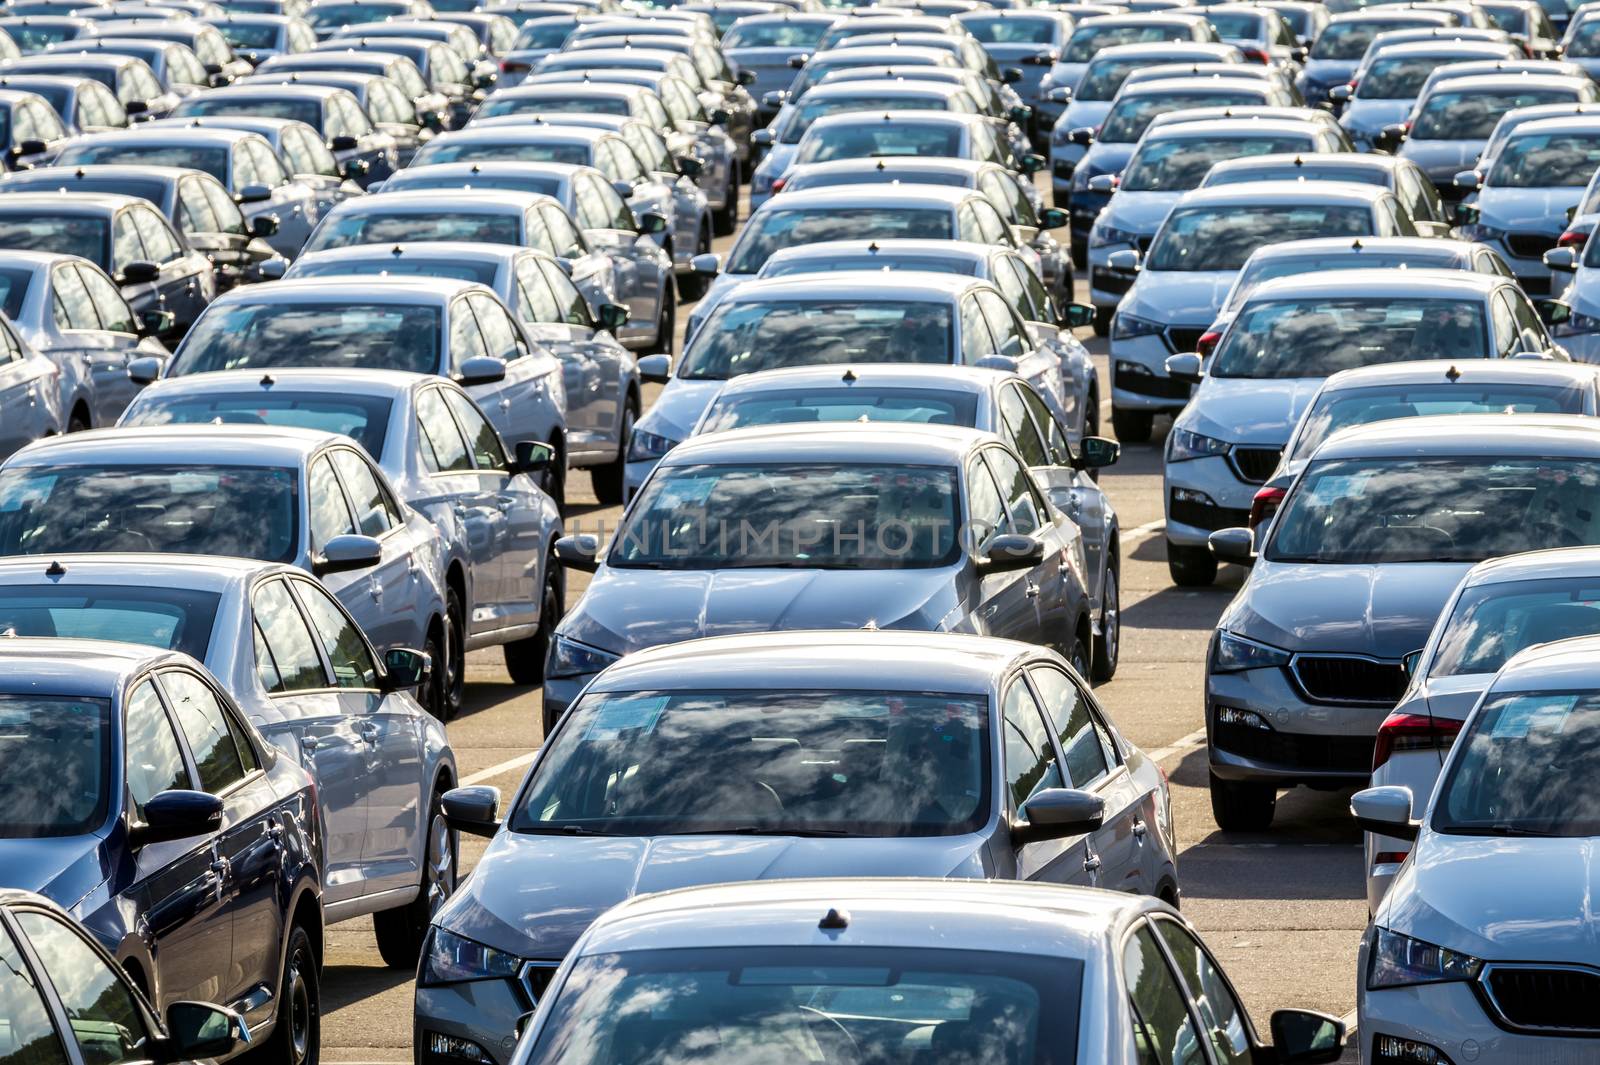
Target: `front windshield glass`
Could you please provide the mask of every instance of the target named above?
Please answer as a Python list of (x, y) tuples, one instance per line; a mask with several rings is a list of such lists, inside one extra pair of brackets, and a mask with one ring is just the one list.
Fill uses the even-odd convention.
[(375, 303), (330, 303), (246, 302), (226, 304), (204, 313), (173, 358), (173, 374), (278, 366), (389, 369), (431, 374), (440, 371), (440, 309), (430, 306)]
[(404, 212), (388, 215), (373, 211), (343, 214), (329, 219), (316, 230), (304, 249), (308, 252), (377, 243), (448, 241), (517, 245), (522, 243), (520, 214), (441, 210), (436, 213)]
[(1267, 300), (1247, 305), (1228, 330), (1208, 372), (1218, 378), (1286, 378), (1323, 377), (1342, 370), (1383, 363), (1447, 358), (1466, 359), (1487, 358), (1491, 353), (1482, 300), (1395, 297), (1333, 298)]
[(1239, 269), (1256, 249), (1266, 244), (1323, 237), (1351, 237), (1373, 235), (1374, 226), (1371, 209), (1365, 206), (1324, 206), (1309, 204), (1247, 206), (1242, 205), (1189, 207), (1174, 210), (1164, 222), (1151, 247), (1148, 269), (1158, 271), (1218, 271)]
[(902, 239), (950, 239), (954, 237), (952, 210), (944, 208), (886, 207), (807, 209), (803, 208), (777, 209), (767, 208), (757, 212), (747, 224), (730, 256), (726, 272), (730, 274), (755, 274), (772, 253), (782, 248), (827, 241)]
[(1600, 134), (1584, 133), (1525, 134), (1510, 140), (1499, 152), (1487, 181), (1490, 186), (1520, 188), (1551, 187), (1584, 187), (1600, 167)]
[(1150, 57), (1139, 57), (1100, 59), (1090, 64), (1074, 93), (1073, 99), (1083, 101), (1109, 101), (1113, 98), (1131, 72), (1152, 64)]
[(1125, 170), (1120, 185), (1121, 191), (1185, 191), (1198, 187), (1215, 163), (1234, 158), (1310, 150), (1315, 148), (1312, 138), (1302, 135), (1282, 135), (1271, 137), (1230, 137), (1223, 139), (1200, 137), (1169, 138), (1146, 143), (1138, 149)]
[(1591, 58), (1600, 56), (1600, 18), (1591, 17), (1579, 24), (1565, 43), (1564, 53), (1567, 58)]
[(1490, 695), (1469, 722), (1441, 786), (1432, 821), (1433, 830), (1452, 835), (1586, 837), (1600, 836), (1600, 790), (1592, 786), (1600, 771), (1600, 696), (1592, 692), (1523, 692)]
[(857, 362), (947, 365), (955, 362), (952, 311), (947, 303), (889, 299), (858, 300), (828, 300), (725, 303), (714, 310), (684, 351), (681, 375), (685, 379), (720, 380), (769, 369)]
[(1531, 543), (1544, 547), (1600, 545), (1600, 511), (1593, 504), (1600, 487), (1600, 466), (1591, 460), (1520, 457), (1424, 459), (1336, 459), (1313, 463), (1295, 486), (1273, 524), (1266, 557), (1275, 562), (1366, 564), (1439, 561), (1473, 562), (1526, 550)]
[(119, 424), (129, 426), (181, 424), (243, 424), (287, 426), (317, 430), (350, 436), (380, 463), (393, 402), (381, 397), (327, 393), (286, 393), (267, 395), (248, 393), (226, 395), (154, 396), (150, 402), (138, 403)]
[(806, 50), (814, 49), (819, 40), (829, 27), (826, 23), (782, 21), (733, 26), (724, 36), (721, 42), (723, 49), (779, 47)]
[(849, 112), (870, 111), (948, 110), (952, 99), (940, 96), (915, 97), (902, 95), (882, 96), (859, 95), (846, 98), (834, 97), (819, 100), (813, 99), (802, 103), (785, 128), (781, 143), (796, 144), (816, 120), (825, 116)]
[(780, 689), (752, 690), (599, 692), (586, 696), (571, 710), (572, 720), (553, 739), (512, 822), (512, 832), (560, 832), (570, 828), (607, 834), (649, 836), (740, 832), (765, 835), (942, 836), (975, 831), (987, 821), (990, 808), (988, 700), (985, 695)]
[(575, 18), (558, 17), (546, 19), (535, 19), (524, 23), (512, 45), (512, 50), (542, 50), (559, 48), (571, 34), (577, 23)]
[(173, 144), (100, 142), (90, 141), (66, 148), (57, 157), (54, 165), (66, 166), (130, 164), (202, 170), (226, 185), (229, 181), (228, 149), (220, 147), (213, 148)]
[(0, 840), (85, 835), (99, 828), (110, 812), (110, 769), (113, 759), (110, 701), (102, 699), (26, 694), (0, 694)]
[(445, 140), (428, 143), (418, 150), (411, 165), (417, 166), (458, 162), (549, 162), (579, 165), (590, 165), (590, 150), (588, 144), (534, 143), (523, 141), (497, 142), (454, 141)]
[(1120, 45), (1150, 43), (1192, 39), (1192, 33), (1187, 25), (1171, 24), (1127, 24), (1119, 25), (1080, 27), (1075, 31), (1061, 57), (1061, 61), (1067, 63), (1088, 63), (1103, 48)]
[(92, 639), (141, 644), (177, 651), (205, 660), (221, 595), (215, 592), (144, 585), (25, 585), (0, 585), (0, 630), (21, 637)]
[(1402, 56), (1375, 60), (1360, 81), (1356, 95), (1360, 99), (1415, 99), (1426, 80), (1444, 61), (1435, 56)]
[(54, 214), (31, 209), (25, 212), (13, 213), (0, 208), (0, 249), (48, 252), (80, 256), (104, 267), (110, 260), (110, 225), (108, 217), (79, 216)]
[(1306, 417), (1289, 458), (1307, 459), (1321, 442), (1340, 429), (1382, 420), (1454, 414), (1503, 413), (1584, 414), (1587, 390), (1578, 385), (1458, 384), (1442, 382), (1340, 390), (1320, 396)]
[(23, 53), (41, 52), (51, 45), (76, 38), (81, 33), (94, 31), (81, 31), (71, 24), (50, 24), (19, 18), (5, 19), (4, 31), (10, 35)]
[(844, 388), (765, 390), (750, 394), (719, 397), (708, 410), (696, 433), (703, 434), (745, 427), (814, 422), (896, 422), (968, 426), (975, 425), (978, 396), (974, 393), (939, 389), (903, 388), (863, 386), (859, 384)]
[(840, 946), (751, 946), (631, 951), (583, 956), (576, 962), (529, 1057), (528, 1065), (595, 1065), (617, 1062), (747, 1065), (772, 1061), (893, 1065), (905, 1061), (902, 1039), (926, 1040), (932, 1048), (957, 1048), (939, 1059), (957, 1065), (1076, 1065), (1083, 966), (1081, 959), (1014, 952)]
[(497, 100), (491, 97), (476, 113), (476, 117), (491, 117), (521, 114), (553, 114), (558, 113), (605, 114), (623, 116), (630, 114), (628, 100), (624, 97), (577, 93), (573, 94), (552, 92), (528, 96), (512, 96)]
[(963, 26), (982, 44), (1031, 44), (1048, 45), (1053, 43), (1058, 22), (1047, 18), (1009, 18), (995, 16), (968, 19), (963, 21)]
[(380, 22), (390, 18), (405, 18), (410, 14), (409, 3), (379, 4), (369, 2), (357, 4), (316, 4), (304, 16), (312, 26), (321, 29), (332, 29), (360, 23)]
[(1240, 12), (1207, 12), (1206, 17), (1219, 36), (1225, 40), (1255, 41), (1264, 39), (1264, 18), (1259, 14)]
[(1545, 104), (1571, 102), (1577, 99), (1576, 91), (1561, 89), (1512, 91), (1440, 91), (1429, 95), (1409, 134), (1412, 139), (1435, 140), (1483, 140), (1489, 137), (1501, 117), (1509, 110)]
[(320, 104), (314, 100), (279, 98), (240, 99), (236, 97), (209, 98), (203, 93), (183, 102), (173, 113), (173, 117), (225, 116), (262, 117), (295, 120), (319, 129), (322, 121)]
[(1260, 181), (1311, 180), (1363, 184), (1387, 188), (1391, 185), (1390, 171), (1370, 166), (1338, 167), (1314, 156), (1297, 163), (1290, 161), (1274, 164), (1261, 163), (1235, 168), (1225, 168), (1205, 179), (1203, 185), (1209, 187)]
[(909, 120), (862, 122), (816, 130), (804, 140), (795, 157), (796, 164), (851, 158), (915, 157), (958, 158), (962, 156), (962, 128), (948, 125), (928, 126)]
[(1209, 89), (1133, 96), (1115, 103), (1102, 126), (1097, 139), (1103, 143), (1132, 143), (1138, 141), (1155, 117), (1161, 114), (1198, 108), (1255, 105), (1263, 103), (1261, 91)]
[(0, 554), (54, 554), (78, 552), (157, 552), (231, 556), (292, 563), (298, 555), (298, 473), (291, 468), (194, 464), (160, 465), (112, 464), (14, 467), (0, 471)]
[(278, 47), (281, 31), (279, 26), (272, 24), (256, 24), (231, 21), (221, 21), (218, 26), (228, 44), (237, 49), (253, 50), (274, 48)]
[(1411, 28), (1420, 24), (1415, 22), (1378, 19), (1365, 19), (1328, 24), (1320, 33), (1310, 53), (1312, 59), (1357, 60), (1362, 58), (1376, 35), (1384, 31)]
[(1465, 590), (1457, 602), (1443, 634), (1428, 673), (1433, 677), (1495, 674), (1513, 655), (1535, 645), (1600, 633), (1600, 580), (1590, 574), (1483, 584)]

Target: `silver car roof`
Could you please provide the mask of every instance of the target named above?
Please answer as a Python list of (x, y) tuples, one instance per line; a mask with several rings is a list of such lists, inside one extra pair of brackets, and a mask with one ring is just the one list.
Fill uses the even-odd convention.
[(860, 462), (865, 458), (872, 462), (954, 466), (978, 444), (995, 438), (990, 433), (974, 428), (927, 424), (896, 423), (823, 422), (803, 425), (752, 426), (704, 436), (691, 437), (668, 453), (660, 462), (663, 467), (698, 464), (760, 461), (817, 462)]
[(1462, 587), (1478, 586), (1534, 579), (1555, 578), (1575, 578), (1600, 580), (1600, 547), (1584, 546), (1531, 551), (1495, 558), (1476, 564), (1462, 580)]
[(1268, 280), (1257, 286), (1247, 298), (1247, 304), (1276, 299), (1374, 297), (1487, 296), (1490, 292), (1512, 282), (1504, 277), (1461, 270), (1418, 268), (1359, 269), (1299, 274)]
[(240, 582), (267, 573), (305, 573), (299, 568), (288, 564), (236, 557), (138, 552), (40, 554), (0, 558), (0, 585), (16, 586), (49, 583), (56, 586), (93, 585), (181, 588), (219, 593)]
[(865, 363), (861, 364), (791, 367), (743, 375), (729, 380), (719, 393), (717, 399), (797, 388), (805, 389), (830, 387), (847, 384), (851, 387), (876, 388), (933, 389), (975, 395), (983, 395), (1005, 380), (1024, 380), (1011, 371), (965, 366), (949, 366)]
[(727, 294), (724, 302), (750, 302), (762, 300), (834, 299), (894, 299), (945, 303), (973, 286), (987, 283), (971, 276), (915, 271), (874, 272), (864, 271), (838, 274), (808, 274), (743, 282)]
[[(156, 381), (140, 395), (156, 399), (225, 393), (247, 393), (277, 394), (281, 392), (315, 392), (327, 395), (366, 395), (392, 399), (407, 396), (417, 388), (438, 384), (438, 377), (394, 370), (351, 369), (316, 367), (274, 367), (269, 370), (229, 370), (180, 375)], [(137, 426), (139, 432), (147, 426)]]
[(901, 238), (897, 239), (832, 241), (798, 245), (775, 250), (767, 261), (767, 265), (815, 260), (827, 261), (837, 257), (859, 254), (880, 254), (886, 257), (904, 255), (925, 255), (938, 258), (964, 260), (975, 265), (986, 263), (995, 254), (1008, 250), (996, 245), (954, 240)]
[(163, 662), (195, 664), (188, 656), (172, 651), (129, 643), (81, 639), (9, 637), (0, 641), (0, 690), (23, 693), (103, 698), (111, 698), (118, 694), (127, 680), (150, 666)]
[(158, 461), (167, 465), (298, 466), (311, 453), (332, 442), (348, 438), (319, 430), (273, 426), (230, 424), (226, 425), (178, 425), (92, 430), (41, 439), (21, 449), (5, 462), (5, 466), (125, 464)]
[(1185, 193), (1174, 207), (1207, 206), (1252, 206), (1266, 204), (1318, 203), (1373, 204), (1390, 193), (1383, 187), (1326, 181), (1263, 181), (1199, 188)]
[(241, 286), (220, 296), (212, 305), (242, 303), (276, 303), (299, 304), (307, 301), (385, 303), (442, 305), (461, 293), (468, 291), (489, 291), (486, 287), (463, 280), (414, 276), (375, 277), (370, 275), (344, 277), (336, 276), (274, 281), (269, 285)]
[(1479, 246), (1473, 242), (1439, 238), (1409, 237), (1342, 237), (1315, 238), (1264, 245), (1251, 254), (1249, 264), (1256, 264), (1264, 260), (1283, 258), (1303, 258), (1320, 254), (1345, 253), (1353, 251), (1380, 254), (1387, 252), (1401, 252), (1423, 254), (1434, 252), (1448, 253), (1457, 258), (1470, 254)]
[(540, 194), (513, 190), (487, 189), (456, 190), (432, 188), (428, 189), (403, 189), (374, 196), (353, 198), (338, 204), (334, 209), (342, 215), (381, 212), (404, 213), (428, 213), (446, 207), (459, 210), (473, 210), (479, 213), (520, 213), (541, 204), (558, 202), (551, 197)]
[(1315, 450), (1313, 461), (1346, 458), (1430, 458), (1480, 456), (1540, 458), (1561, 457), (1600, 458), (1600, 418), (1571, 415), (1458, 414), (1383, 421), (1342, 429), (1328, 438)]
[(1600, 637), (1580, 637), (1533, 646), (1517, 654), (1501, 668), (1490, 684), (1489, 692), (1518, 691), (1581, 691), (1587, 689), (1600, 689)]

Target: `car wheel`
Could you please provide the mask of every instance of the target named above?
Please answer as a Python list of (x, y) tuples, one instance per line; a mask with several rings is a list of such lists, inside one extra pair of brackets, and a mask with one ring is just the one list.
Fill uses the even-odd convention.
[(1068, 656), (1070, 664), (1079, 675), (1085, 679), (1089, 677), (1091, 669), (1091, 660), (1089, 652), (1082, 638), (1075, 636), (1070, 647)]
[(1218, 568), (1217, 560), (1208, 547), (1175, 544), (1168, 539), (1167, 548), (1169, 572), (1174, 583), (1182, 587), (1205, 587), (1214, 583)]
[(662, 298), (656, 328), (656, 336), (647, 353), (657, 353), (672, 356), (675, 339), (675, 300), (672, 288), (673, 283), (669, 278)]
[(514, 683), (522, 685), (540, 685), (543, 681), (543, 672), (552, 632), (564, 613), (564, 583), (559, 563), (552, 557), (547, 563), (546, 583), (542, 593), (539, 628), (532, 636), (503, 645), (503, 655), (507, 671)]
[(734, 163), (730, 168), (729, 178), (725, 192), (725, 203), (723, 208), (714, 217), (715, 234), (719, 236), (726, 236), (735, 232), (738, 224), (740, 183), (738, 177), (738, 167)]
[[(698, 300), (704, 295), (709, 284), (709, 278), (692, 271), (677, 278), (677, 287), (680, 300), (688, 301)], [(707, 253), (711, 250), (712, 241), (710, 224), (703, 222), (697, 239), (695, 251), (696, 255)]]
[(1103, 338), (1109, 336), (1115, 311), (1115, 307), (1096, 307), (1093, 325), (1094, 336)]
[(1115, 566), (1108, 566), (1104, 578), (1100, 619), (1100, 638), (1095, 647), (1091, 678), (1096, 683), (1103, 683), (1112, 679), (1117, 669), (1120, 646), (1120, 593), (1118, 572)]
[(436, 788), (430, 799), (427, 822), (424, 829), (422, 880), (416, 899), (404, 906), (376, 912), (373, 917), (378, 950), (385, 964), (392, 968), (414, 970), (428, 929), (435, 914), (455, 891), (458, 880), (458, 835), (448, 825), (442, 810), (442, 792)]
[(625, 484), (625, 466), (633, 428), (638, 416), (637, 401), (630, 396), (626, 403), (619, 438), (618, 452), (614, 461), (592, 469), (591, 476), (593, 489), (599, 503), (607, 506), (620, 504), (623, 500)]
[(1213, 772), (1210, 776), (1210, 797), (1214, 818), (1221, 830), (1233, 832), (1260, 832), (1269, 829), (1275, 813), (1276, 789), (1273, 785), (1253, 782), (1222, 781)]
[(65, 432), (70, 433), (85, 431), (91, 428), (90, 420), (88, 414), (81, 407), (73, 410), (69, 417)]
[(1149, 412), (1118, 409), (1114, 406), (1112, 412), (1112, 426), (1117, 439), (1123, 443), (1145, 443), (1149, 441), (1153, 426), (1153, 415)]
[(443, 625), (444, 641), (443, 658), (434, 660), (443, 664), (443, 673), (435, 682), (439, 692), (440, 719), (446, 721), (454, 718), (463, 705), (465, 685), (465, 610), (459, 594), (451, 588), (446, 594), (446, 613)]
[(540, 487), (555, 503), (559, 511), (565, 507), (565, 488), (568, 470), (564, 452), (556, 438), (552, 438), (548, 443), (552, 452), (550, 463), (544, 470), (540, 480)]
[(309, 935), (303, 927), (295, 925), (290, 932), (279, 989), (277, 1015), (272, 1032), (261, 1046), (248, 1056), (253, 1065), (316, 1065), (320, 1058), (320, 1005), (319, 966)]

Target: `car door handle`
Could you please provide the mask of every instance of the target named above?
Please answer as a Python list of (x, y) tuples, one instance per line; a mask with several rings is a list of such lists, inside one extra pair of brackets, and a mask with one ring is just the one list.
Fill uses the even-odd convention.
[(357, 730), (366, 742), (370, 745), (376, 746), (379, 742), (381, 731), (377, 724), (370, 722), (363, 722), (357, 725)]
[(1137, 819), (1133, 822), (1132, 829), (1132, 833), (1135, 838), (1142, 842), (1146, 835), (1148, 830), (1146, 822), (1142, 819)]
[(302, 737), (300, 743), (302, 750), (309, 752), (314, 752), (320, 747), (321, 741), (319, 737), (313, 735)]
[(227, 858), (223, 857), (219, 857), (210, 864), (210, 870), (217, 878), (226, 880), (231, 874), (231, 861)]
[(1099, 856), (1095, 854), (1091, 854), (1084, 859), (1083, 867), (1086, 872), (1097, 872), (1101, 867), (1101, 860)]
[(382, 601), (383, 593), (383, 587), (381, 582), (374, 577), (369, 580), (369, 593), (374, 600)]
[(1031, 578), (1027, 580), (1025, 587), (1025, 596), (1029, 598), (1037, 598), (1040, 593), (1040, 588)]

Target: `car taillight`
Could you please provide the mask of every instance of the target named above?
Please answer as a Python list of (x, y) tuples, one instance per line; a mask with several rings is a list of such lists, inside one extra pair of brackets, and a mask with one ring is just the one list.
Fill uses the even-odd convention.
[(1462, 726), (1462, 721), (1436, 718), (1425, 714), (1391, 713), (1380, 726), (1375, 743), (1373, 767), (1374, 772), (1382, 766), (1396, 753), (1425, 750), (1444, 751), (1452, 745)]
[(1203, 360), (1211, 355), (1222, 336), (1220, 331), (1208, 330), (1200, 336), (1195, 347)]
[(500, 61), (499, 68), (502, 73), (526, 73), (532, 70), (531, 64), (524, 62), (506, 59)]
[(1272, 61), (1270, 54), (1260, 48), (1244, 47), (1239, 50), (1248, 59), (1266, 65), (1270, 65)]
[(1557, 245), (1561, 247), (1575, 247), (1582, 246), (1587, 241), (1589, 234), (1585, 232), (1574, 230), (1568, 230), (1559, 237)]
[(1256, 492), (1251, 503), (1248, 526), (1251, 530), (1255, 530), (1273, 517), (1286, 495), (1286, 489), (1279, 487), (1263, 487)]
[(770, 186), (770, 192), (775, 193), (780, 192), (786, 184), (786, 179), (781, 177), (773, 180)]
[(1389, 852), (1378, 852), (1374, 855), (1373, 866), (1392, 864), (1398, 865), (1404, 862), (1409, 855), (1409, 851), (1393, 851)]

